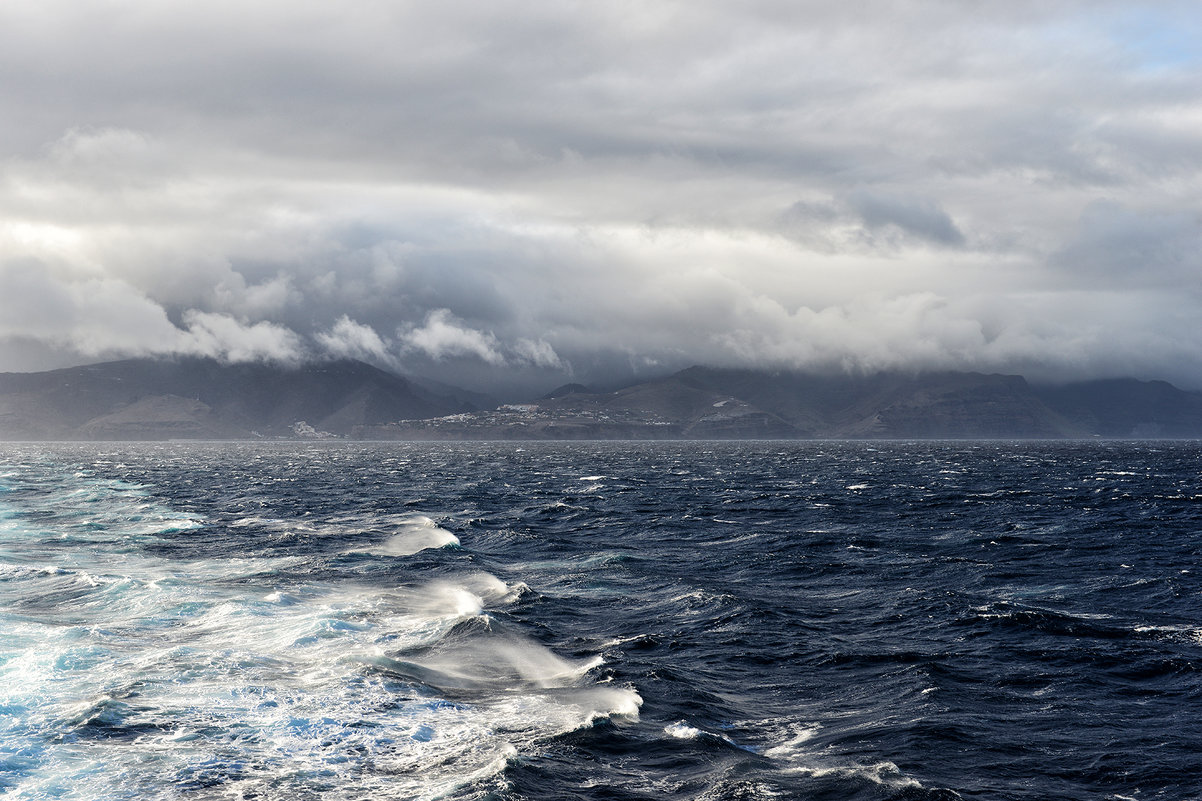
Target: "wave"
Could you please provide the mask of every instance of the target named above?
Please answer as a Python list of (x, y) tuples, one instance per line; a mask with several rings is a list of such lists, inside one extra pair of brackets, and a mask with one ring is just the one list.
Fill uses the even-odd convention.
[(394, 532), (384, 541), (360, 548), (352, 549), (345, 553), (359, 553), (382, 556), (409, 556), (424, 550), (460, 546), (460, 540), (451, 532), (439, 526), (430, 518), (424, 515), (414, 515), (397, 521), (393, 527)]
[[(297, 580), (308, 556), (166, 557), (156, 554), (158, 540), (204, 543), (211, 521), (165, 507), (140, 486), (94, 480), (86, 473), (30, 466), (6, 472), (5, 515), (0, 524), (0, 708), (0, 784), (7, 799), (168, 797), (172, 794), (288, 800), (310, 794), (349, 798), (434, 799), (456, 793), (467, 799), (497, 788), (510, 761), (556, 737), (611, 718), (637, 719), (641, 698), (633, 689), (599, 683), (590, 677), (601, 659), (568, 660), (492, 617), (528, 594), (527, 585), (470, 568), (409, 585), (382, 587), (376, 582)], [(408, 515), (394, 521), (385, 541), (353, 552), (391, 558), (459, 544), (458, 538), (425, 515)], [(345, 520), (319, 522), (243, 516), (239, 528), (303, 525), (316, 532), (348, 527)]]

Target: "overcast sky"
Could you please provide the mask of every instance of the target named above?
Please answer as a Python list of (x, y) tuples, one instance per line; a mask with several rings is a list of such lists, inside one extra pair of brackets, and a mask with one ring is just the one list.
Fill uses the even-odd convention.
[(674, 2), (462, 2), (206, 2), (41, 0), (0, 4), (0, 370), (31, 370), (133, 355), (191, 353), (237, 360), (351, 356), (472, 385), (506, 374), (538, 387), (660, 372), (697, 363), (852, 369), (968, 368), (1058, 378), (1124, 374), (1202, 386), (1202, 3), (1150, 0), (950, 0)]

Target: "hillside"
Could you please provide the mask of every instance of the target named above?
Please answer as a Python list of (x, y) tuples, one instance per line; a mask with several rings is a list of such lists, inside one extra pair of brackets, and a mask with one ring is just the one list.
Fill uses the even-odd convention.
[(227, 364), (201, 359), (130, 360), (38, 373), (0, 374), (0, 440), (124, 440), (330, 437), (419, 440), (508, 439), (748, 439), (865, 438), (1085, 438), (1202, 437), (1202, 394), (1185, 392), (1164, 382), (1125, 380), (1097, 381), (1050, 387), (1031, 386), (1022, 376), (957, 372), (914, 374), (835, 375), (698, 367), (610, 392), (598, 392), (578, 384), (565, 385), (529, 403), (498, 406), (486, 396), (441, 384), (402, 377), (360, 362), (345, 360), (291, 367), (263, 364)]
[(1185, 392), (1163, 382), (1111, 381), (1048, 387), (1031, 386), (1022, 376), (957, 372), (845, 375), (697, 367), (611, 392), (595, 392), (579, 385), (566, 385), (532, 402), (454, 418), (366, 428), (366, 436), (390, 439), (532, 439), (971, 438), (1058, 439), (1077, 438), (1202, 437), (1202, 394)]
[(264, 364), (224, 364), (208, 359), (151, 360), (135, 359), (36, 373), (0, 373), (0, 439), (105, 439), (242, 438), (293, 436), (298, 432), (347, 436), (358, 427), (405, 419), (423, 418), (475, 410), (462, 399), (436, 393), (413, 382), (361, 362), (346, 360), (292, 367)]

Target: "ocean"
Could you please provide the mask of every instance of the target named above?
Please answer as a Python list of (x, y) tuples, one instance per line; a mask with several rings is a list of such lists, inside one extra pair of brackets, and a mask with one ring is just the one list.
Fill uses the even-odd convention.
[(1202, 443), (939, 442), (509, 443), (260, 443), (0, 445), (0, 795), (5, 799), (483, 799), (545, 801), (564, 799), (1184, 799), (1202, 796)]

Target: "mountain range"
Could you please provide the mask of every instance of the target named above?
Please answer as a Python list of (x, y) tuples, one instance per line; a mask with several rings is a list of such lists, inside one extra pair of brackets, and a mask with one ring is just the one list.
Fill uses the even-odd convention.
[(342, 438), (422, 440), (467, 439), (1024, 438), (1202, 438), (1202, 393), (1186, 392), (1165, 382), (1118, 379), (1038, 387), (1020, 376), (963, 372), (834, 374), (696, 367), (611, 392), (570, 383), (530, 402), (499, 405), (489, 396), (386, 371), (352, 359), (287, 367), (275, 364), (225, 364), (206, 359), (149, 360), (135, 359), (35, 373), (0, 373), (0, 440), (113, 440)]

